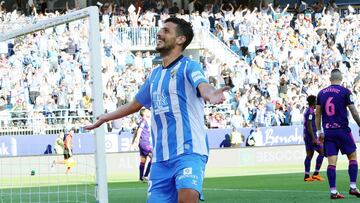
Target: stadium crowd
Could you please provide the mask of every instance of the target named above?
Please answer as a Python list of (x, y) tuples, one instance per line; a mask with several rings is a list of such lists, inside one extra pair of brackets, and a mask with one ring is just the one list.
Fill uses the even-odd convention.
[[(200, 60), (206, 75), (211, 83), (218, 87), (225, 85), (231, 86), (232, 90), (228, 92), (226, 103), (222, 106), (206, 108), (208, 128), (215, 128), (257, 126), (294, 125), (302, 124), (307, 95), (316, 95), (321, 88), (329, 85), (329, 73), (334, 68), (340, 68), (345, 77), (343, 85), (353, 91), (355, 101), (360, 101), (359, 63), (360, 57), (360, 15), (353, 15), (351, 8), (348, 17), (341, 17), (335, 4), (323, 5), (319, 3), (312, 5), (301, 4), (294, 7), (292, 12), (288, 11), (289, 5), (283, 8), (262, 2), (258, 8), (251, 9), (235, 4), (220, 4), (218, 0), (211, 4), (202, 5), (199, 0), (191, 1), (187, 8), (188, 12), (166, 1), (137, 1), (137, 4), (128, 6), (112, 4), (98, 5), (101, 23), (102, 66), (105, 110), (110, 111), (132, 99), (152, 67), (155, 56), (152, 52), (137, 52), (133, 54), (129, 49), (114, 42), (114, 36), (121, 40), (119, 33), (124, 29), (137, 27), (144, 28), (158, 27), (170, 14), (192, 22), (195, 33), (211, 32), (240, 57), (237, 61), (223, 61), (208, 50), (202, 50)], [(51, 29), (44, 30), (0, 44), (0, 105), (5, 105), (5, 110), (0, 111), (1, 126), (29, 125), (38, 126), (40, 132), (50, 125), (70, 123), (78, 128), (89, 121), (92, 109), (90, 70), (86, 20), (80, 20)], [(1, 33), (13, 22), (28, 23), (59, 15), (59, 12), (46, 12), (46, 9), (38, 13), (33, 6), (32, 15), (26, 16), (18, 12), (5, 12), (2, 8), (0, 15)], [(134, 127), (138, 118), (130, 117), (109, 124), (109, 131), (113, 128), (128, 131)], [(144, 42), (155, 40), (148, 38)], [(68, 7), (66, 12), (72, 12)]]

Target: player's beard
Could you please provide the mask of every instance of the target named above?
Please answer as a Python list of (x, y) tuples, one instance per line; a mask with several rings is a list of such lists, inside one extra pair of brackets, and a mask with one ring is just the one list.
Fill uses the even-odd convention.
[(169, 53), (175, 46), (175, 39), (161, 39), (162, 43), (162, 45), (159, 45), (159, 41), (155, 49), (156, 51), (160, 53), (160, 55), (167, 55), (167, 53)]

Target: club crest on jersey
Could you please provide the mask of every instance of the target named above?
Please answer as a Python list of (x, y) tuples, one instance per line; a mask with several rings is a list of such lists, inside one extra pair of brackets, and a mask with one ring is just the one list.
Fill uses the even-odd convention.
[(183, 175), (192, 175), (192, 168), (190, 167), (188, 168), (183, 169)]
[(171, 70), (170, 75), (171, 78), (174, 79), (176, 78), (177, 70), (177, 68), (175, 68)]

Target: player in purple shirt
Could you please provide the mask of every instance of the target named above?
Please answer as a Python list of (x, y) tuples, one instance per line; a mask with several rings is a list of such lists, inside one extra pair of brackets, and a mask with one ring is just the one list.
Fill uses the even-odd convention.
[[(323, 145), (318, 141), (318, 137), (316, 136), (315, 117), (315, 112), (314, 112), (316, 105), (316, 96), (312, 95), (311, 95), (307, 97), (308, 107), (305, 112), (304, 115), (304, 139), (306, 151), (306, 157), (304, 162), (305, 170), (305, 174), (304, 181), (307, 181), (305, 182), (316, 180), (321, 181), (325, 180), (319, 175), (319, 171), (321, 167), (323, 160), (324, 156), (323, 149)], [(316, 164), (315, 171), (311, 177), (310, 175), (310, 171), (311, 161), (313, 157), (314, 153), (314, 151), (318, 151), (318, 156), (316, 160)]]
[[(141, 109), (140, 112), (141, 119), (138, 124), (137, 130), (135, 131), (134, 136), (132, 142), (133, 145), (138, 138), (139, 138), (139, 144), (140, 158), (139, 173), (139, 177), (140, 181), (144, 182), (148, 181), (148, 177), (150, 170), (151, 166), (152, 150), (150, 139), (150, 127), (149, 125), (151, 120), (151, 114), (149, 110), (145, 109)], [(150, 159), (146, 168), (145, 175), (144, 173), (145, 165), (147, 160), (147, 156)]]
[[(360, 126), (360, 120), (359, 115), (354, 105), (353, 97), (351, 91), (340, 85), (342, 81), (342, 74), (339, 69), (332, 69), (330, 79), (331, 85), (325, 88), (320, 91), (317, 98), (316, 115), (316, 127), (319, 140), (324, 143), (324, 149), (325, 155), (328, 159), (327, 175), (331, 193), (330, 198), (333, 199), (341, 199), (345, 197), (336, 191), (336, 166), (339, 149), (342, 154), (346, 154), (349, 161), (348, 173), (350, 178), (350, 187), (349, 194), (360, 198), (360, 193), (356, 185), (358, 169), (356, 145), (348, 125), (349, 123), (347, 116), (348, 116), (347, 109), (349, 109), (358, 126)], [(323, 130), (320, 129), (322, 125)]]

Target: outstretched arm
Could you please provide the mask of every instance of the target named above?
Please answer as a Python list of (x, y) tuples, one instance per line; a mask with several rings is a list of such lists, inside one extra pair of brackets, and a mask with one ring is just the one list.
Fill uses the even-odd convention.
[(90, 125), (84, 127), (85, 130), (91, 130), (96, 128), (100, 126), (104, 123), (109, 121), (121, 118), (136, 112), (140, 110), (142, 107), (142, 106), (139, 102), (134, 99), (133, 101), (127, 104), (121, 106), (116, 110), (112, 112), (105, 114), (103, 114), (98, 117), (96, 122)]
[(287, 4), (287, 5), (284, 9), (281, 14), (284, 14), (287, 10), (289, 6), (289, 4)]
[(141, 11), (141, 7), (138, 7), (137, 17), (139, 17), (139, 15)]
[(253, 8), (255, 9), (251, 12), (253, 13), (257, 12), (258, 8), (256, 7)]
[(326, 16), (325, 15), (326, 11), (325, 13), (326, 9), (326, 7), (325, 5), (322, 11), (322, 16)]
[(224, 4), (222, 4), (220, 8), (221, 12), (224, 13), (225, 11), (223, 8)]
[(211, 85), (208, 83), (201, 83), (198, 85), (198, 89), (202, 98), (207, 101), (208, 101), (212, 104), (219, 104), (225, 101), (225, 97), (223, 93), (225, 91), (227, 91), (231, 88), (227, 86), (217, 89), (216, 89)]
[(268, 4), (268, 5), (270, 8), (273, 14), (275, 14), (276, 13), (272, 5), (272, 3)]
[(231, 8), (231, 12), (233, 15), (234, 11), (234, 8), (232, 4), (230, 2), (229, 5)]

